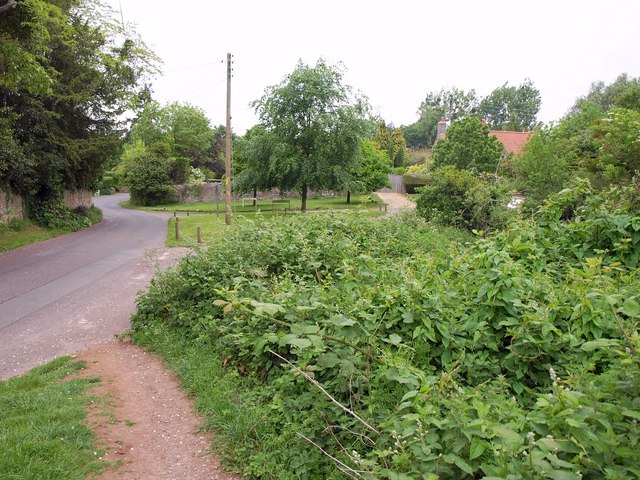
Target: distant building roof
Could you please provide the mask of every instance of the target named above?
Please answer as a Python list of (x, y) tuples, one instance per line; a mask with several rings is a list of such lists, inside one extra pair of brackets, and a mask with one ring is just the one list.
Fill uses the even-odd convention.
[(491, 130), (489, 134), (496, 136), (499, 141), (503, 144), (505, 154), (517, 154), (522, 152), (526, 143), (533, 134), (533, 132), (498, 131)]

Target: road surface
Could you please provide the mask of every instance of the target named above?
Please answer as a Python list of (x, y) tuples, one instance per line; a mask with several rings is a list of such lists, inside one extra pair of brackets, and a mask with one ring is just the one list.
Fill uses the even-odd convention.
[(135, 294), (145, 287), (156, 268), (165, 266), (184, 253), (184, 249), (170, 251), (163, 247), (167, 230), (167, 215), (122, 209), (118, 204), (127, 198), (125, 194), (94, 198), (95, 205), (103, 210), (104, 222), (92, 228), (12, 251), (0, 255), (0, 380), (19, 374), (61, 355), (73, 353), (106, 340), (128, 329), (130, 315), (135, 311)]

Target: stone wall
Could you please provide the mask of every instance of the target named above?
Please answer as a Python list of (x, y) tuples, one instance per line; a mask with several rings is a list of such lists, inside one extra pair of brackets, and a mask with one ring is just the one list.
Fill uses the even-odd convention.
[(24, 220), (24, 213), (23, 200), (21, 196), (13, 193), (9, 190), (0, 190), (0, 223), (6, 224), (15, 219), (20, 220)]
[(64, 202), (67, 207), (72, 210), (81, 207), (90, 208), (93, 204), (93, 195), (91, 191), (87, 190), (77, 190), (73, 191), (65, 190), (64, 195)]
[[(219, 201), (225, 202), (225, 185), (221, 182), (206, 182), (199, 186), (177, 185), (175, 187), (178, 200), (181, 203), (210, 202), (215, 202), (218, 194)], [(283, 198), (300, 198), (300, 192), (282, 192), (277, 189), (273, 189), (269, 191), (261, 191), (257, 192), (257, 199), (267, 200)], [(308, 198), (321, 197), (330, 197), (336, 195), (336, 192), (326, 191), (316, 192), (308, 191)], [(232, 193), (232, 199), (253, 198), (253, 192), (249, 192), (242, 194)], [(218, 193), (216, 195), (216, 188)]]

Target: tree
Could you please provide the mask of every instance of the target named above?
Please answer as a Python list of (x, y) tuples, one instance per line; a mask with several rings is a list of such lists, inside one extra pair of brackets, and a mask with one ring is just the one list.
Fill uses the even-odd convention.
[(163, 158), (146, 147), (143, 142), (139, 141), (125, 147), (122, 159), (125, 181), (129, 187), (131, 199), (134, 204), (148, 206), (174, 202), (176, 195), (173, 185), (172, 172), (173, 164), (170, 159)]
[(614, 108), (609, 111), (606, 117), (593, 126), (594, 138), (599, 144), (599, 155), (596, 161), (590, 165), (592, 173), (601, 173), (607, 181), (617, 182), (622, 181), (630, 181), (635, 174), (640, 171), (640, 111), (631, 110), (622, 108)]
[(349, 86), (343, 84), (343, 71), (320, 60), (312, 67), (299, 62), (294, 71), (278, 84), (267, 88), (263, 97), (252, 103), (264, 128), (272, 135), (277, 153), (269, 158), (271, 178), (269, 184), (285, 191), (296, 189), (302, 194), (301, 210), (305, 212), (308, 189), (339, 189), (355, 163), (359, 148), (360, 137), (369, 124), (366, 118), (368, 107), (363, 99), (354, 95)]
[(64, 2), (40, 0), (18, 1), (15, 7), (3, 13), (0, 28), (0, 100), (2, 116), (10, 121), (2, 123), (3, 135), (13, 139), (13, 154), (27, 161), (29, 182), (9, 180), (14, 186), (21, 182), (23, 187), (17, 192), (26, 197), (28, 206), (42, 208), (61, 199), (64, 189), (93, 188), (103, 173), (104, 165), (119, 150), (125, 125), (122, 119), (125, 111), (137, 107), (148, 98), (149, 90), (145, 80), (154, 72), (155, 58), (135, 35), (133, 29), (128, 29), (126, 37), (119, 22), (112, 21), (113, 12), (96, 1), (69, 0)]
[(480, 172), (486, 172), (495, 173), (504, 147), (495, 136), (489, 134), (489, 127), (476, 117), (467, 117), (461, 120), (452, 123), (447, 130), (446, 139), (437, 143), (433, 150), (433, 161), (434, 167), (440, 167), (446, 165), (453, 165), (460, 169), (474, 170)]
[(418, 213), (426, 219), (440, 224), (473, 230), (486, 230), (499, 228), (505, 225), (510, 216), (507, 206), (507, 198), (504, 186), (497, 184), (494, 178), (484, 175), (478, 176), (467, 170), (462, 170), (453, 165), (446, 165), (434, 170), (430, 175), (430, 183), (420, 189), (416, 204)]
[(443, 88), (438, 91), (430, 92), (420, 106), (418, 112), (419, 120), (412, 125), (400, 127), (410, 147), (431, 147), (434, 143), (437, 131), (437, 125), (440, 119), (444, 118), (448, 121), (453, 121), (475, 113), (478, 106), (478, 99), (473, 89), (466, 93), (455, 87), (448, 90)]
[(539, 127), (528, 141), (522, 155), (518, 155), (514, 160), (516, 186), (525, 196), (527, 205), (531, 207), (538, 207), (546, 197), (563, 189), (570, 177), (574, 166), (572, 161), (573, 155), (562, 148), (553, 128), (545, 128)]
[(592, 83), (591, 87), (587, 95), (577, 99), (570, 113), (573, 114), (583, 111), (586, 105), (597, 105), (602, 112), (606, 112), (612, 108), (623, 108), (640, 110), (640, 78), (629, 78), (627, 74), (623, 72), (612, 84), (608, 85), (601, 81)]
[(395, 167), (400, 167), (404, 165), (405, 159), (407, 156), (407, 143), (401, 129), (395, 128), (392, 126), (388, 127), (383, 120), (379, 124), (373, 139), (377, 145), (378, 149), (386, 152), (392, 165)]
[(391, 164), (386, 152), (379, 149), (376, 142), (368, 139), (361, 140), (360, 151), (354, 168), (350, 173), (349, 179), (345, 186), (347, 193), (347, 203), (350, 203), (351, 193), (369, 193), (389, 185), (388, 173), (391, 171)]
[(494, 130), (529, 131), (537, 124), (536, 118), (541, 105), (541, 98), (540, 93), (530, 80), (526, 79), (519, 87), (510, 86), (506, 83), (493, 91), (490, 95), (482, 99), (478, 108), (479, 115), (486, 120), (490, 128)]
[(269, 189), (277, 183), (277, 179), (271, 174), (272, 158), (277, 154), (276, 149), (277, 145), (275, 137), (261, 125), (256, 125), (247, 131), (244, 136), (238, 139), (234, 144), (233, 156), (235, 172), (234, 179), (234, 190), (240, 193), (245, 193), (253, 190), (255, 199), (258, 190)]

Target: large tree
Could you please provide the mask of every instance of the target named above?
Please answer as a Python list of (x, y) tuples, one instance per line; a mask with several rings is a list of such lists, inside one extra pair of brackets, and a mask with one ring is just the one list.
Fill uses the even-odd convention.
[(540, 93), (530, 80), (526, 79), (519, 87), (509, 86), (507, 82), (502, 86), (497, 88), (480, 102), (478, 109), (478, 115), (485, 119), (492, 130), (529, 131), (537, 124), (537, 115), (541, 106), (541, 98)]
[(433, 151), (433, 163), (435, 168), (447, 165), (453, 165), (460, 169), (472, 170), (478, 172), (484, 172), (495, 173), (504, 147), (495, 136), (489, 134), (489, 127), (477, 117), (467, 117), (461, 120), (453, 122), (447, 130), (446, 139), (437, 143)]
[(357, 158), (361, 136), (369, 125), (367, 118), (368, 107), (365, 101), (353, 93), (351, 88), (343, 83), (343, 72), (340, 67), (328, 65), (322, 58), (312, 67), (300, 61), (293, 72), (285, 77), (281, 83), (267, 88), (264, 95), (253, 104), (263, 126), (272, 136), (277, 154), (269, 157), (272, 186), (285, 191), (298, 189), (302, 198), (301, 210), (305, 212), (308, 190), (340, 189), (346, 182)]
[(463, 90), (454, 87), (450, 89), (442, 89), (428, 93), (418, 110), (419, 120), (411, 125), (401, 127), (409, 146), (414, 147), (429, 147), (433, 145), (436, 135), (438, 121), (443, 118), (448, 121), (453, 121), (475, 113), (478, 107), (479, 100), (474, 89), (465, 93)]
[(65, 2), (42, 0), (21, 0), (0, 15), (0, 96), (3, 136), (12, 139), (12, 155), (19, 160), (30, 182), (15, 178), (0, 177), (0, 183), (9, 183), (11, 188), (27, 197), (31, 212), (61, 198), (63, 189), (92, 188), (101, 176), (105, 162), (117, 152), (124, 127), (122, 120), (124, 112), (140, 105), (150, 96), (145, 78), (154, 71), (155, 58), (129, 28), (125, 37), (121, 24), (113, 20), (113, 13), (94, 0), (70, 0)]

